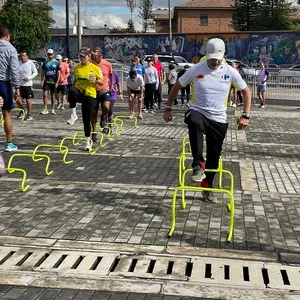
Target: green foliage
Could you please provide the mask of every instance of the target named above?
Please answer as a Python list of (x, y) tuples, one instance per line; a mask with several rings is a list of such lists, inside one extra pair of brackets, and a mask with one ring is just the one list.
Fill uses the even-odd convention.
[(30, 1), (26, 0), (7, 0), (3, 8), (0, 12), (0, 24), (9, 28), (11, 35), (11, 41), (18, 51), (24, 50), (31, 54), (35, 53), (46, 45), (46, 44), (51, 38), (49, 27), (54, 21), (47, 14), (53, 9), (44, 4), (34, 4)]
[(153, 23), (153, 17), (154, 17), (152, 12), (153, 6), (153, 0), (140, 0), (139, 9), (139, 17), (142, 21), (143, 26), (143, 32), (147, 32), (149, 28), (149, 25)]
[(133, 20), (131, 19), (130, 19), (127, 24), (127, 32), (130, 33), (134, 33), (136, 32)]
[(236, 0), (235, 2), (233, 15), (231, 25), (235, 30), (244, 31), (255, 31), (278, 30), (287, 30), (292, 29), (293, 23), (292, 18), (295, 12), (290, 3), (284, 0)]

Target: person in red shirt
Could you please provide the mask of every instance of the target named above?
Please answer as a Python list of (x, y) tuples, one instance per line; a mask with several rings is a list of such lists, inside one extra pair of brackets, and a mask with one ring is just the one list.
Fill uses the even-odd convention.
[(162, 84), (164, 84), (165, 80), (165, 73), (162, 66), (161, 62), (158, 60), (158, 56), (157, 54), (153, 54), (152, 58), (153, 64), (153, 68), (154, 66), (157, 70), (159, 79), (159, 83), (158, 88), (154, 93), (154, 107), (159, 109), (161, 108), (162, 96)]
[[(111, 63), (103, 59), (102, 53), (99, 49), (93, 52), (91, 57), (93, 62), (97, 64), (100, 68), (102, 72), (104, 78), (103, 85), (97, 87), (97, 96), (96, 100), (97, 100), (96, 106), (93, 112), (92, 121), (92, 127), (93, 131), (97, 131), (96, 128), (97, 119), (100, 103), (102, 112), (100, 118), (100, 127), (103, 128), (105, 127), (107, 122), (111, 122), (111, 120), (108, 120), (108, 113), (110, 109), (111, 96), (112, 88), (112, 81), (113, 83), (112, 77), (113, 71)], [(97, 142), (97, 135), (92, 133), (92, 138), (93, 142)], [(104, 128), (104, 133), (108, 133), (108, 128)]]
[[(68, 82), (68, 78), (70, 74), (68, 65), (66, 62), (62, 61), (62, 56), (58, 54), (57, 56), (56, 54), (56, 60), (59, 62), (61, 71), (60, 76), (58, 83), (58, 86), (56, 90), (56, 98), (58, 105), (57, 104), (57, 109), (65, 110), (64, 105), (67, 101), (66, 100), (68, 92), (67, 86)], [(60, 99), (60, 93), (61, 95), (61, 102)]]

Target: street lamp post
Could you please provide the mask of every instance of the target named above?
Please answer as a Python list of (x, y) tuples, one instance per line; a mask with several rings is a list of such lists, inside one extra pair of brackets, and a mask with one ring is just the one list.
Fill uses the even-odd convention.
[(78, 29), (77, 27), (78, 33), (78, 51), (80, 51), (82, 43), (81, 28), (81, 0), (76, 0), (78, 1), (77, 5), (78, 4), (77, 8), (78, 10), (77, 14), (78, 16)]
[(70, 57), (70, 43), (69, 26), (69, 0), (66, 0), (66, 56), (69, 57)]
[(169, 50), (171, 56), (172, 54), (172, 24), (171, 11), (171, 7), (170, 0), (168, 0), (168, 4), (169, 18)]

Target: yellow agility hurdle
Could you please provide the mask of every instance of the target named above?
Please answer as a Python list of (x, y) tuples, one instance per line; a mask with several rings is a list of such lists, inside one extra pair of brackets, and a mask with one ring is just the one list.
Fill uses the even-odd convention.
[[(10, 158), (7, 165), (6, 169), (8, 173), (20, 172), (24, 175), (23, 176), (21, 184), (21, 190), (24, 192), (28, 190), (30, 186), (29, 184), (25, 186), (25, 182), (27, 177), (27, 172), (23, 169), (19, 168), (11, 167), (13, 159), (16, 157), (31, 157), (33, 161), (35, 161), (41, 160), (45, 158), (47, 159), (47, 161), (45, 169), (45, 173), (47, 176), (52, 174), (53, 172), (54, 171), (49, 171), (50, 159), (51, 158), (47, 155), (43, 154), (33, 154), (14, 153)], [(38, 160), (35, 160), (33, 159), (37, 157), (39, 157)]]
[(12, 109), (14, 110), (12, 111), (18, 111), (22, 112), (22, 119), (21, 117), (22, 123), (25, 123), (26, 121), (26, 115), (25, 110), (17, 107), (16, 107)]
[[(96, 127), (97, 128), (100, 130), (104, 130), (102, 129), (106, 128), (108, 129), (107, 138), (109, 140), (113, 140), (115, 139), (111, 137), (112, 129), (112, 128), (106, 125), (105, 127), (101, 128), (100, 125), (97, 124)], [(101, 135), (101, 139), (103, 139), (103, 138), (105, 134), (104, 135), (103, 131), (97, 131), (95, 132), (91, 132), (94, 133), (99, 134)], [(105, 145), (106, 147), (106, 144)]]
[[(185, 135), (182, 141), (181, 148), (182, 148), (180, 157), (179, 158), (179, 185), (182, 185), (182, 179), (183, 173), (186, 169), (185, 165), (186, 157), (192, 155), (189, 139), (189, 134)], [(218, 170), (222, 170), (223, 168), (223, 161), (221, 155), (219, 158), (218, 166)], [(219, 188), (222, 188), (222, 173), (220, 173), (219, 176), (219, 182), (218, 184)], [(206, 154), (204, 151), (203, 155), (205, 156)], [(188, 146), (188, 150), (187, 148)]]
[(116, 127), (116, 131), (115, 135), (118, 136), (120, 135), (120, 133), (118, 133), (124, 130), (123, 126), (124, 124), (123, 120), (119, 118), (120, 119), (115, 119), (115, 118), (112, 120), (115, 127)]
[[(114, 117), (115, 120), (126, 119), (134, 120), (134, 127), (137, 128), (138, 128), (138, 120), (136, 116), (118, 116)], [(123, 129), (123, 126), (122, 127)]]
[(185, 186), (185, 177), (187, 173), (192, 171), (192, 169), (188, 169), (184, 171), (182, 179), (182, 184), (175, 189), (172, 200), (171, 209), (172, 213), (171, 226), (168, 236), (171, 237), (175, 229), (176, 223), (176, 203), (177, 195), (178, 191), (182, 191), (181, 206), (184, 210), (186, 206), (185, 195), (185, 190), (196, 191), (207, 191), (219, 193), (226, 193), (229, 197), (229, 202), (227, 206), (230, 213), (230, 219), (229, 230), (227, 238), (227, 242), (230, 242), (232, 238), (234, 225), (234, 198), (233, 194), (234, 180), (233, 176), (231, 172), (227, 170), (204, 170), (207, 172), (214, 172), (222, 174), (228, 174), (230, 178), (230, 186), (229, 190), (225, 189), (217, 188), (206, 188), (199, 186)]
[[(77, 145), (79, 144), (78, 140), (83, 140), (87, 141), (88, 138), (84, 136), (84, 131), (76, 131), (72, 137), (73, 145)], [(104, 143), (103, 142), (104, 136), (102, 132), (97, 132), (97, 131), (95, 132), (91, 132), (91, 134), (95, 133), (100, 135), (99, 143), (99, 147), (101, 148), (106, 146), (108, 144)], [(93, 145), (93, 141), (90, 139), (90, 146), (89, 154), (95, 154), (96, 152), (96, 150), (92, 150)]]
[(56, 145), (58, 144), (40, 144), (36, 146), (33, 152), (33, 160), (35, 161), (39, 161), (40, 159), (41, 158), (36, 159), (35, 156), (39, 148), (40, 149), (41, 147), (54, 148), (59, 148), (59, 152), (62, 154), (64, 154), (63, 157), (63, 163), (67, 165), (68, 164), (73, 163), (73, 160), (66, 161), (68, 160), (66, 159), (69, 151), (69, 148), (66, 146), (61, 145), (63, 144)]

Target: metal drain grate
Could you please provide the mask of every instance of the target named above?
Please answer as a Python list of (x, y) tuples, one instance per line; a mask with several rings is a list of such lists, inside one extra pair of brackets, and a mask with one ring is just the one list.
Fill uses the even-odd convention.
[(59, 273), (60, 275), (73, 277), (86, 275), (98, 277), (114, 278), (119, 277), (184, 281), (188, 282), (216, 284), (254, 288), (272, 288), (277, 289), (300, 290), (300, 266), (288, 266), (277, 263), (263, 263), (255, 261), (248, 261), (232, 259), (206, 258), (192, 257), (178, 257), (170, 255), (127, 255), (112, 251), (108, 252), (88, 252), (52, 250), (32, 248), (0, 247), (0, 272), (10, 271), (31, 271), (38, 274), (42, 273)]

